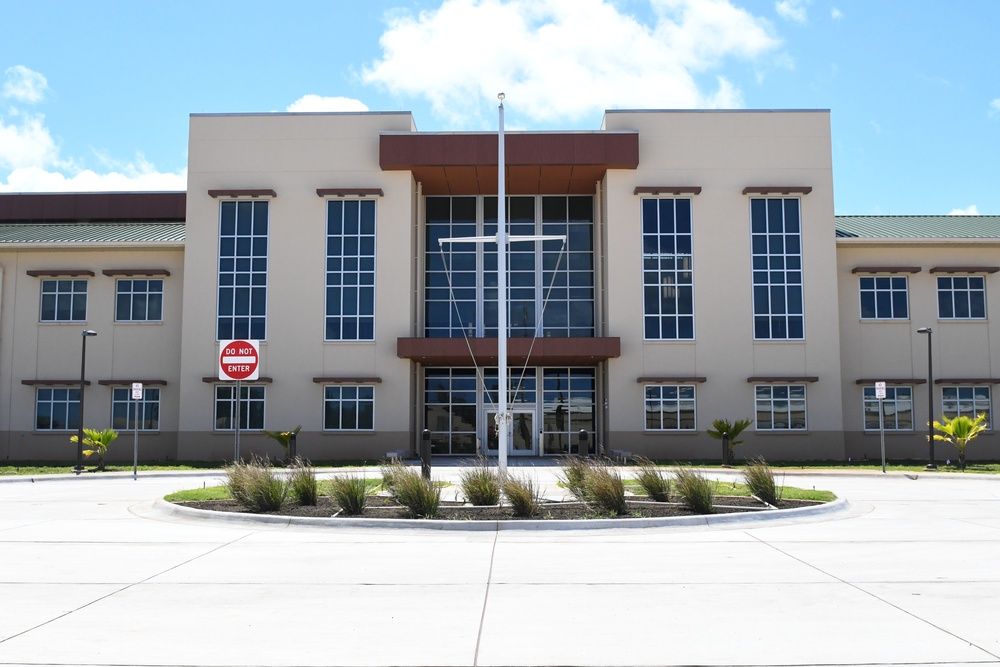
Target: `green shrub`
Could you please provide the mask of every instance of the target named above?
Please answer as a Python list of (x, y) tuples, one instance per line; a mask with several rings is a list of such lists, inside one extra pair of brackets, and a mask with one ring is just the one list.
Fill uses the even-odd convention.
[(314, 469), (309, 461), (300, 457), (295, 457), (288, 481), (291, 494), (299, 505), (316, 506), (318, 497), (318, 485)]
[(559, 474), (560, 479), (569, 492), (578, 500), (583, 502), (587, 502), (585, 486), (585, 480), (591, 467), (589, 461), (579, 457), (567, 456), (562, 458), (561, 464), (562, 468)]
[(636, 460), (637, 468), (635, 479), (652, 501), (668, 503), (670, 494), (670, 482), (659, 467), (647, 458), (637, 456)]
[(401, 465), (398, 470), (392, 470), (390, 491), (395, 499), (409, 510), (410, 514), (413, 518), (433, 519), (439, 510), (441, 490), (433, 481), (423, 478), (418, 470)]
[(709, 514), (713, 512), (714, 498), (713, 483), (698, 472), (690, 469), (678, 468), (674, 474), (674, 487), (684, 505), (693, 512), (700, 514)]
[(503, 493), (511, 507), (515, 516), (523, 518), (530, 518), (537, 515), (542, 505), (540, 490), (533, 480), (509, 474), (503, 477), (501, 484)]
[(472, 504), (479, 506), (496, 505), (500, 503), (501, 494), (500, 475), (498, 469), (489, 466), (488, 460), (481, 455), (475, 460), (474, 464), (460, 472), (460, 483), (462, 492), (466, 500)]
[(770, 505), (776, 505), (780, 499), (780, 495), (776, 487), (773, 472), (763, 457), (758, 457), (748, 462), (742, 474), (744, 482), (755, 497)]
[(627, 513), (624, 483), (617, 469), (605, 461), (591, 462), (583, 479), (583, 490), (587, 503), (613, 516), (623, 515)]
[(363, 513), (369, 497), (369, 487), (365, 478), (358, 475), (345, 475), (332, 478), (329, 483), (330, 494), (333, 500), (341, 507), (344, 514), (350, 516), (356, 516)]
[(232, 498), (245, 508), (252, 512), (267, 512), (279, 510), (288, 492), (288, 483), (276, 474), (268, 461), (260, 459), (254, 456), (249, 463), (236, 462), (226, 468), (226, 478), (225, 485)]

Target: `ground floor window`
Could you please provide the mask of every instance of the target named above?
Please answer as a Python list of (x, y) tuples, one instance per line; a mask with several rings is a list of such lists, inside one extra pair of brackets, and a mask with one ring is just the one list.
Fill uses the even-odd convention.
[(756, 430), (803, 430), (807, 429), (806, 412), (806, 386), (801, 384), (791, 385), (775, 385), (759, 385), (755, 387)]
[(48, 388), (38, 387), (36, 393), (35, 427), (36, 431), (67, 431), (79, 429), (80, 420), (80, 388)]
[(374, 387), (369, 385), (333, 385), (324, 387), (324, 430), (345, 431), (374, 431)]
[[(511, 369), (508, 379), (508, 406), (513, 415), (511, 453), (531, 455), (575, 454), (579, 451), (580, 432), (585, 431), (589, 443), (594, 442), (595, 426), (594, 410), (596, 391), (596, 374), (594, 368), (546, 368), (530, 367), (523, 370)], [(494, 419), (499, 401), (499, 382), (497, 368), (481, 369), (479, 374), (472, 368), (427, 368), (424, 373), (425, 428), (429, 429), (433, 455), (471, 455), (497, 452), (497, 429)]]
[[(260, 430), (264, 429), (265, 397), (265, 387), (257, 385), (241, 385), (239, 400), (240, 430)], [(215, 430), (235, 430), (234, 409), (236, 389), (235, 385), (215, 385)]]
[[(136, 426), (136, 402), (131, 397), (131, 387), (115, 387), (112, 391), (112, 427), (117, 430), (134, 430)], [(159, 430), (159, 410), (160, 388), (143, 388), (143, 398), (138, 401), (139, 421), (139, 430), (145, 430), (154, 431)]]
[(695, 385), (645, 385), (645, 431), (656, 431), (695, 430)]
[[(912, 395), (912, 387), (897, 387), (887, 386), (886, 391), (886, 397), (881, 401), (882, 409), (882, 427), (888, 431), (913, 430)], [(864, 418), (864, 430), (880, 430), (879, 407), (879, 400), (876, 396), (875, 387), (871, 386), (863, 388)]]
[(942, 390), (942, 414), (949, 419), (962, 415), (974, 418), (983, 413), (987, 414), (986, 423), (988, 427), (991, 423), (990, 415), (991, 411), (991, 390), (989, 386), (944, 386)]

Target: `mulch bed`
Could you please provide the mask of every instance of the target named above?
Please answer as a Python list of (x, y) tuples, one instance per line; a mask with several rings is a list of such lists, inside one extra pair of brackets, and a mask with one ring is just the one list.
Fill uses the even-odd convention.
[[(301, 506), (287, 501), (280, 511), (265, 513), (271, 515), (302, 517), (330, 517), (336, 515), (346, 518), (412, 518), (406, 508), (391, 505), (388, 498), (381, 496), (373, 496), (363, 514), (357, 517), (348, 517), (339, 513), (341, 508), (327, 496), (321, 496), (316, 506)], [(450, 520), (518, 520), (509, 507), (479, 507), (442, 501), (437, 519)], [(609, 518), (607, 514), (603, 514), (581, 503), (553, 502), (544, 504), (540, 513), (532, 519), (557, 519), (564, 520)], [(640, 496), (634, 496), (628, 502), (629, 512), (626, 517), (658, 517), (689, 516), (697, 514), (680, 505), (672, 503), (652, 503)], [(717, 497), (715, 514), (756, 511), (767, 507), (754, 498), (744, 497)], [(245, 508), (231, 500), (193, 501), (177, 503), (187, 507), (226, 512), (249, 513)], [(778, 505), (779, 510), (821, 504), (813, 501), (795, 500), (781, 500)]]

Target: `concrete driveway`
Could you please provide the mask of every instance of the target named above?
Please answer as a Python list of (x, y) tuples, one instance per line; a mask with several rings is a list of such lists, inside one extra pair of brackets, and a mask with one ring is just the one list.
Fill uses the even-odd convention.
[[(152, 501), (171, 491), (213, 483), (211, 474), (116, 476), (108, 474), (76, 478), (0, 481), (0, 665), (611, 665), (738, 664), (799, 665), (1000, 664), (1000, 479), (978, 476), (826, 475), (787, 475), (786, 484), (830, 489), (850, 501), (848, 510), (829, 516), (723, 526), (581, 531), (448, 531), (282, 527), (180, 519), (155, 511)], [(551, 484), (553, 469), (540, 467), (532, 473)], [(455, 477), (457, 468), (435, 468), (435, 476)]]

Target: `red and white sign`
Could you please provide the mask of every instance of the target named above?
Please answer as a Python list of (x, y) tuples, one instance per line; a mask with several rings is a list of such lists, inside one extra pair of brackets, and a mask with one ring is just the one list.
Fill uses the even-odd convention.
[(139, 382), (133, 382), (131, 385), (131, 398), (134, 400), (139, 400), (143, 398), (143, 384)]
[(886, 387), (886, 382), (881, 381), (877, 381), (875, 384), (876, 399), (885, 399), (887, 394)]
[(258, 380), (259, 340), (229, 340), (220, 342), (219, 369), (219, 380)]

